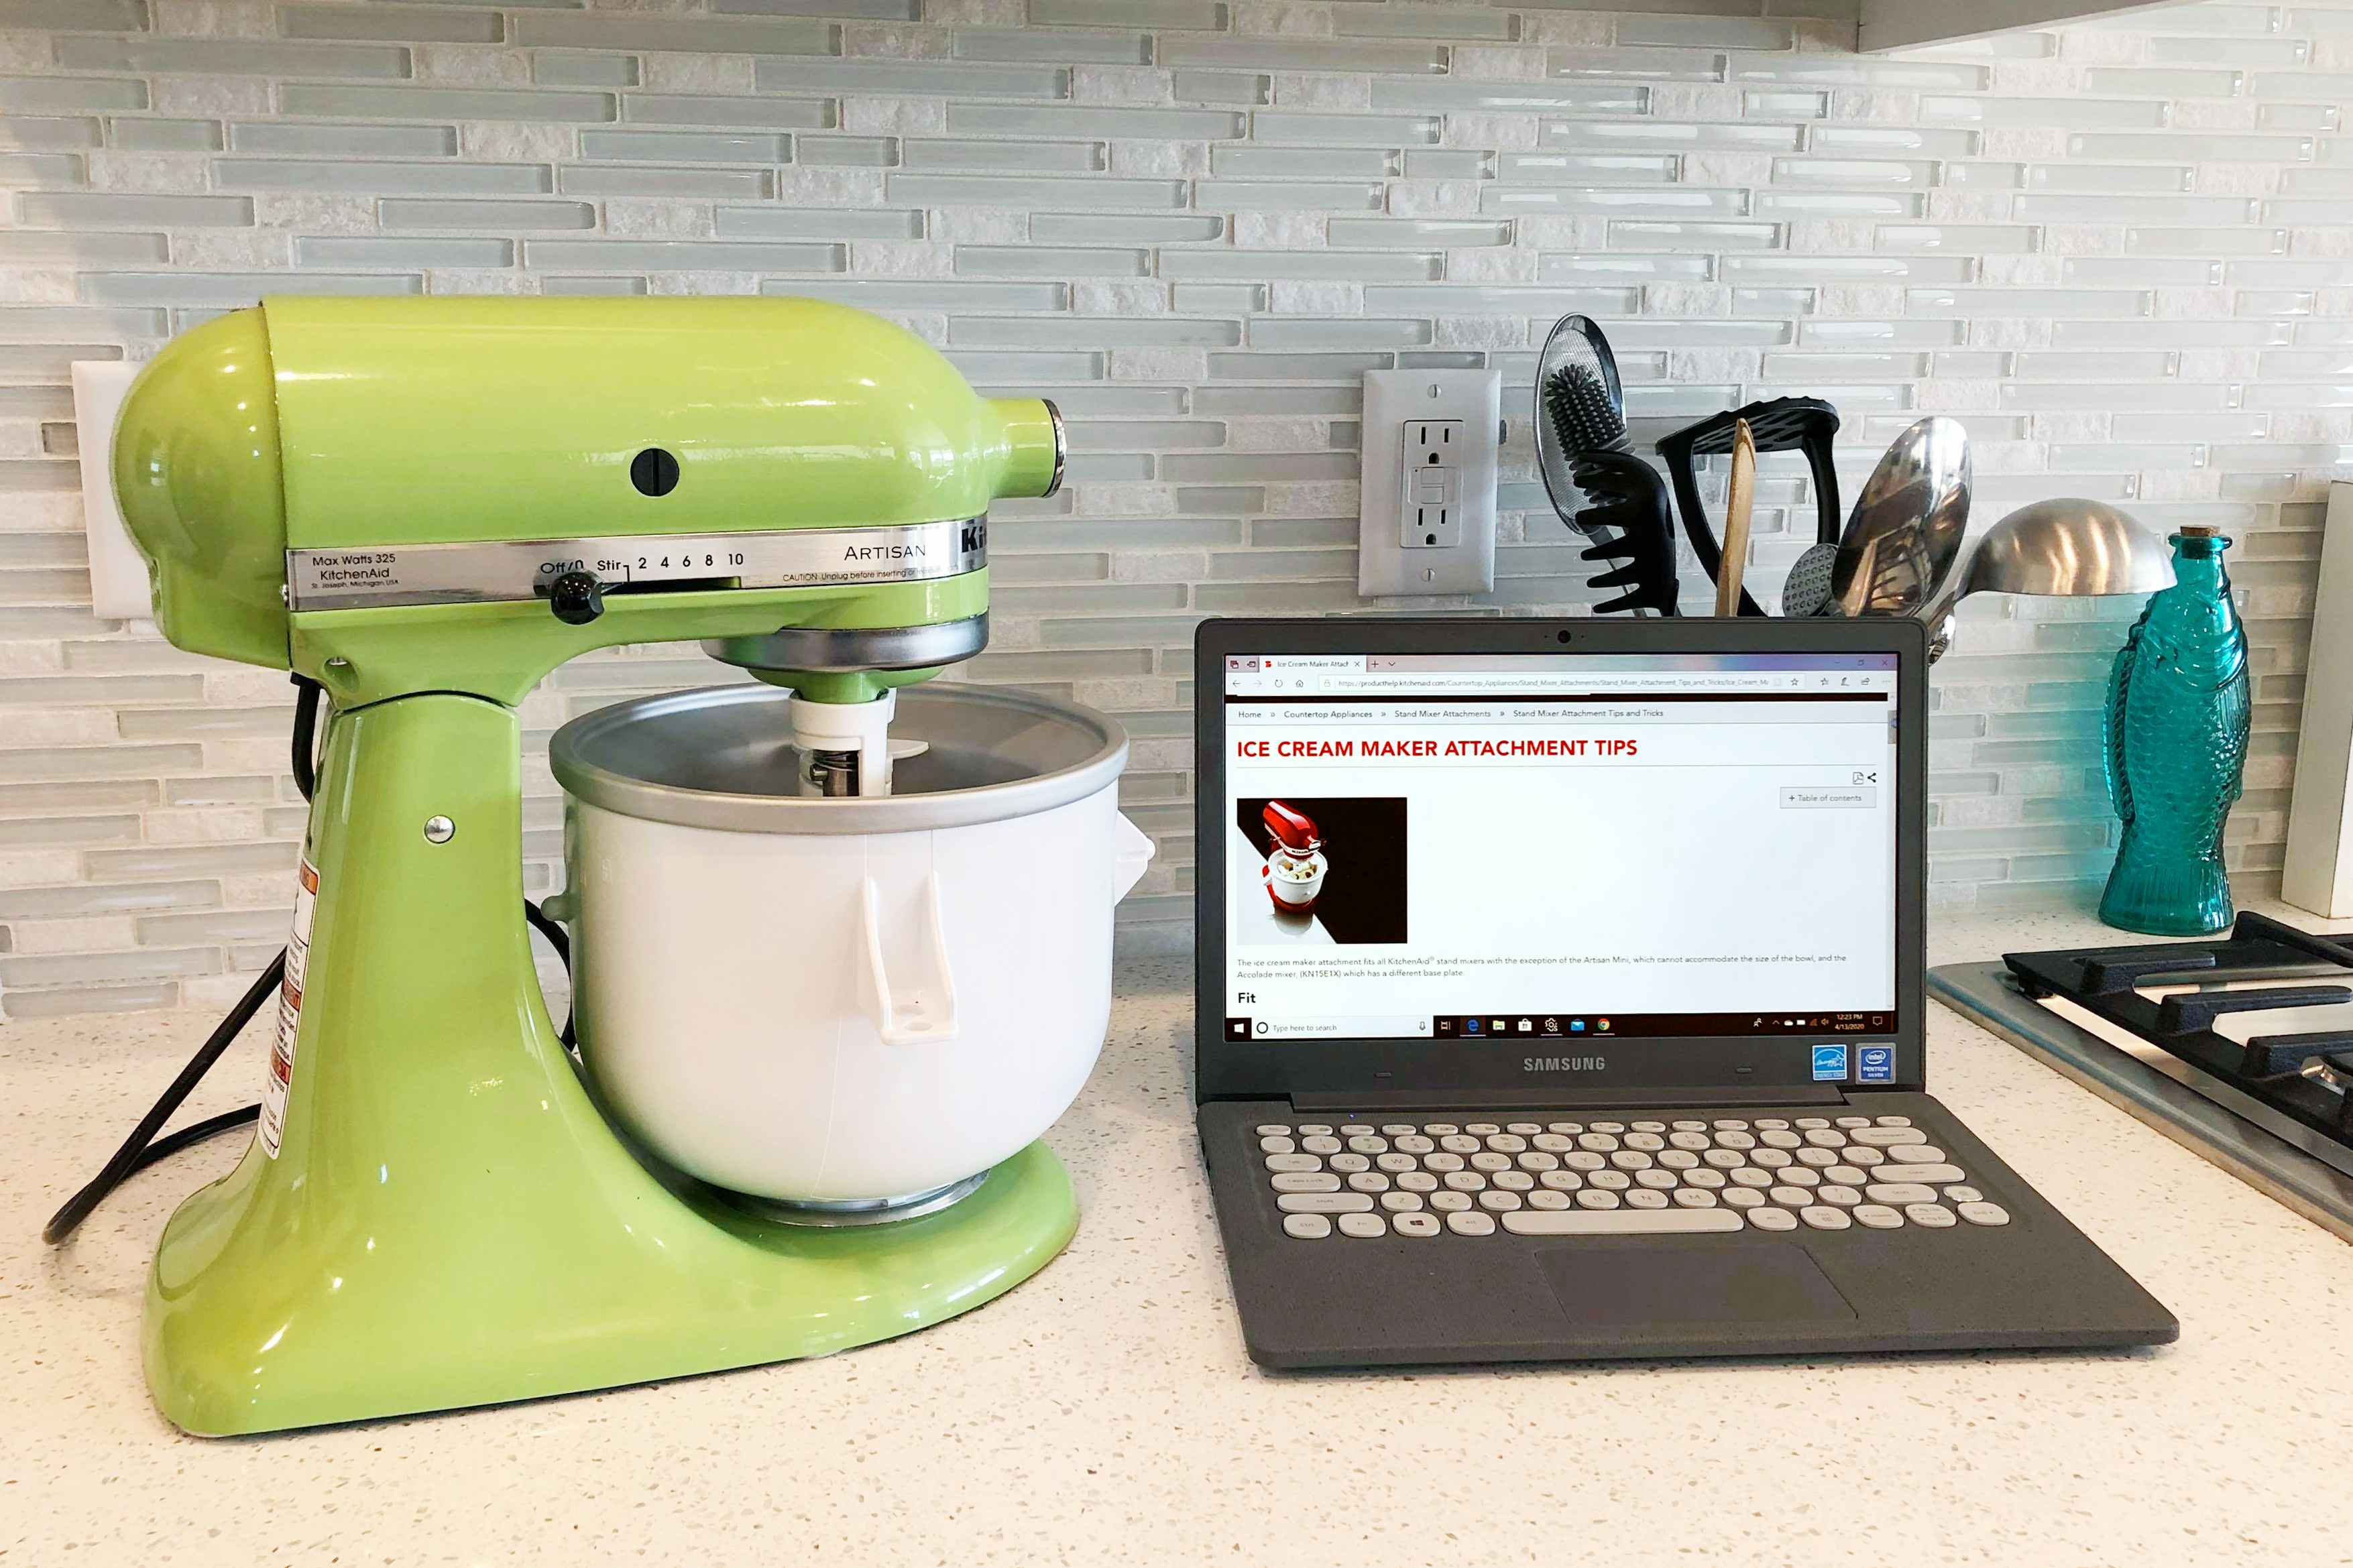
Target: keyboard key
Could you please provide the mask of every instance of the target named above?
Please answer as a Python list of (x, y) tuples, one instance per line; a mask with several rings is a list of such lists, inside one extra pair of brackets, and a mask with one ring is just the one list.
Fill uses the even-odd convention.
[(1377, 1135), (1356, 1135), (1349, 1138), (1348, 1144), (1350, 1152), (1369, 1155), (1377, 1155), (1388, 1152), (1389, 1146), (1388, 1140)]
[(1494, 1173), (1490, 1179), (1493, 1186), (1500, 1189), (1519, 1192), (1527, 1192), (1535, 1186), (1535, 1177), (1528, 1173), (1514, 1170), (1506, 1170)]
[(1768, 1187), (1774, 1184), (1774, 1173), (1754, 1167), (1744, 1167), (1728, 1173), (1729, 1180), (1744, 1187), (1757, 1188)]
[(1451, 1134), (1439, 1139), (1440, 1148), (1449, 1152), (1460, 1155), (1465, 1155), (1481, 1152), (1483, 1146), (1478, 1138), (1464, 1134)]
[(1413, 1155), (1425, 1155), (1433, 1152), (1437, 1146), (1433, 1139), (1417, 1134), (1409, 1134), (1397, 1137), (1394, 1146), (1398, 1152)]
[(1854, 1218), (1864, 1226), (1876, 1229), (1890, 1229), (1900, 1228), (1904, 1223), (1903, 1215), (1896, 1208), (1878, 1204), (1864, 1204), (1852, 1210)]
[(1381, 1124), (1379, 1131), (1382, 1134), (1391, 1136), (1417, 1135), (1419, 1130), (1415, 1125), (1405, 1123)]
[(1588, 1188), (1575, 1194), (1575, 1200), (1581, 1210), (1606, 1211), (1618, 1209), (1622, 1205), (1617, 1193)]
[(1428, 1199), (1430, 1206), (1434, 1210), (1445, 1213), (1460, 1212), (1470, 1209), (1472, 1205), (1472, 1201), (1469, 1194), (1458, 1192), (1446, 1191), (1430, 1194)]
[(1630, 1191), (1625, 1194), (1624, 1201), (1628, 1206), (1639, 1209), (1662, 1209), (1669, 1206), (1669, 1200), (1666, 1194), (1651, 1189), (1642, 1188)]
[(1326, 1135), (1314, 1135), (1304, 1138), (1302, 1142), (1302, 1147), (1305, 1152), (1319, 1154), (1330, 1154), (1341, 1152), (1344, 1147), (1338, 1139)]
[(1536, 1135), (1530, 1140), (1536, 1150), (1556, 1154), (1568, 1152), (1576, 1146), (1571, 1139), (1562, 1134), (1552, 1132), (1545, 1132)]
[(1936, 1195), (1935, 1190), (1924, 1184), (1906, 1183), (1873, 1184), (1865, 1188), (1865, 1195), (1874, 1203), (1894, 1205), (1933, 1203)]
[(1677, 1186), (1677, 1178), (1672, 1172), (1655, 1169), (1635, 1172), (1634, 1179), (1637, 1185), (1645, 1189), (1670, 1190)]
[(1785, 1185), (1777, 1185), (1769, 1190), (1768, 1195), (1774, 1203), (1788, 1207), (1800, 1207), (1809, 1205), (1813, 1202), (1812, 1194), (1801, 1188)]
[(1625, 1173), (1613, 1170), (1607, 1170), (1592, 1173), (1588, 1184), (1596, 1189), (1617, 1192), (1624, 1192), (1631, 1187), (1631, 1177)]
[(1465, 1168), (1465, 1163), (1461, 1155), (1440, 1151), (1424, 1156), (1422, 1163), (1425, 1169), (1434, 1172), (1444, 1173), (1460, 1172)]
[(1291, 1237), (1303, 1239), (1318, 1239), (1328, 1237), (1332, 1233), (1332, 1222), (1322, 1215), (1293, 1214), (1284, 1216), (1283, 1230)]
[(1608, 1134), (1622, 1133), (1627, 1130), (1624, 1124), (1614, 1121), (1597, 1121), (1589, 1123), (1590, 1130), (1596, 1133)]
[(1478, 1194), (1476, 1200), (1480, 1207), (1492, 1212), (1504, 1212), (1519, 1209), (1524, 1205), (1524, 1200), (1517, 1193), (1492, 1190)]
[(1474, 1192), (1485, 1189), (1488, 1184), (1485, 1175), (1477, 1172), (1451, 1172), (1442, 1178), (1447, 1189), (1457, 1192)]
[(1385, 1236), (1388, 1228), (1387, 1220), (1380, 1214), (1350, 1214), (1339, 1216), (1336, 1226), (1344, 1236), (1359, 1238), (1371, 1238)]
[(1794, 1165), (1777, 1173), (1776, 1180), (1780, 1184), (1808, 1187), (1819, 1185), (1821, 1179), (1818, 1171), (1809, 1166)]
[(1619, 1150), (1620, 1146), (1619, 1140), (1611, 1134), (1600, 1132), (1589, 1132), (1579, 1135), (1577, 1142), (1579, 1148), (1588, 1152), (1606, 1153)]
[(1860, 1116), (1843, 1116), (1833, 1119), (1835, 1126), (1843, 1129), (1862, 1128), (1872, 1125), (1870, 1118)]
[(1719, 1131), (1745, 1131), (1750, 1125), (1746, 1120), (1734, 1118), (1715, 1119), (1711, 1123), (1712, 1128)]
[(1572, 1121), (1556, 1121), (1547, 1124), (1546, 1131), (1550, 1133), (1557, 1135), (1571, 1136), (1583, 1132), (1586, 1129), (1583, 1123)]
[(1393, 1174), (1415, 1171), (1419, 1168), (1417, 1161), (1409, 1154), (1399, 1152), (1379, 1154), (1376, 1159), (1375, 1163), (1377, 1170)]
[(1799, 1117), (1795, 1120), (1794, 1125), (1800, 1130), (1819, 1130), (1828, 1128), (1831, 1124), (1827, 1119), (1820, 1117)]
[(1898, 1163), (1936, 1164), (1947, 1163), (1944, 1151), (1927, 1144), (1897, 1145), (1886, 1151), (1887, 1157), (1891, 1162)]
[(1974, 1203), (1984, 1201), (1982, 1193), (1972, 1185), (1952, 1185), (1946, 1188), (1944, 1197), (1956, 1204)]
[(1666, 1146), (1665, 1140), (1656, 1133), (1641, 1131), (1631, 1131), (1625, 1136), (1626, 1148), (1630, 1151), (1653, 1152), (1663, 1150)]
[(1542, 1124), (1522, 1121), (1505, 1123), (1505, 1132), (1512, 1135), (1529, 1136), (1542, 1133), (1544, 1130)]
[(1754, 1209), (1765, 1204), (1764, 1194), (1747, 1187), (1732, 1187), (1725, 1190), (1722, 1194), (1722, 1201), (1731, 1206), (1743, 1209)]
[(1707, 1190), (1685, 1187), (1675, 1190), (1672, 1194), (1672, 1201), (1676, 1205), (1688, 1208), (1711, 1208), (1718, 1206), (1719, 1201), (1715, 1194)]
[(1823, 1181), (1843, 1185), (1861, 1186), (1870, 1180), (1863, 1171), (1853, 1166), (1840, 1164), (1821, 1168), (1820, 1175)]
[(1419, 1212), (1426, 1206), (1423, 1198), (1417, 1193), (1394, 1191), (1381, 1194), (1377, 1201), (1381, 1208), (1391, 1213), (1404, 1213)]
[(1313, 1192), (1335, 1192), (1341, 1189), (1340, 1176), (1327, 1173), (1282, 1173), (1271, 1176), (1272, 1189), (1279, 1193)]
[(1671, 1149), (1661, 1152), (1655, 1158), (1661, 1167), (1673, 1170), (1689, 1171), (1699, 1165), (1699, 1156), (1688, 1151), (1676, 1149)]
[(1298, 1152), (1298, 1146), (1294, 1140), (1287, 1136), (1270, 1135), (1260, 1138), (1259, 1147), (1261, 1152), (1267, 1154), (1287, 1154)]
[(1463, 1128), (1464, 1133), (1481, 1136), (1485, 1136), (1499, 1133), (1502, 1130), (1499, 1124), (1487, 1122), (1465, 1123)]
[(1928, 1228), (1950, 1228), (1957, 1223), (1952, 1211), (1933, 1203), (1916, 1203), (1905, 1205), (1904, 1211), (1905, 1217), (1915, 1224)]
[(1345, 1152), (1331, 1155), (1328, 1162), (1331, 1169), (1345, 1173), (1363, 1172), (1371, 1169), (1369, 1158), (1360, 1154)]
[(1341, 1125), (1338, 1130), (1339, 1133), (1344, 1136), (1353, 1136), (1371, 1134), (1376, 1131), (1369, 1123), (1349, 1123)]
[(1609, 1156), (1610, 1164), (1618, 1169), (1632, 1171), (1651, 1169), (1654, 1163), (1650, 1153), (1633, 1150), (1620, 1150)]
[(1512, 1160), (1507, 1154), (1483, 1151), (1471, 1156), (1468, 1163), (1473, 1170), (1489, 1173), (1500, 1172), (1512, 1168)]
[(1649, 1133), (1662, 1133), (1668, 1130), (1666, 1122), (1655, 1121), (1636, 1121), (1630, 1125), (1634, 1132)]
[(1747, 1164), (1747, 1157), (1739, 1151), (1727, 1149), (1713, 1148), (1701, 1156), (1703, 1160), (1709, 1167), (1730, 1170), (1740, 1168)]
[(1836, 1149), (1843, 1145), (1846, 1141), (1845, 1135), (1837, 1130), (1818, 1127), (1806, 1131), (1802, 1135), (1805, 1142), (1817, 1148)]
[(1606, 1166), (1607, 1161), (1603, 1154), (1584, 1151), (1577, 1151), (1560, 1156), (1563, 1166), (1569, 1169), (1585, 1172), (1599, 1171)]
[(1511, 1154), (1523, 1152), (1528, 1147), (1527, 1141), (1523, 1137), (1510, 1133), (1490, 1135), (1485, 1139), (1486, 1148), (1498, 1152)]
[(1526, 1211), (1504, 1215), (1504, 1226), (1514, 1235), (1545, 1237), (1646, 1234), (1685, 1234), (1739, 1230), (1740, 1219), (1725, 1210), (1663, 1210), (1574, 1211)]
[(1727, 1179), (1723, 1172), (1704, 1168), (1685, 1172), (1681, 1179), (1687, 1187), (1704, 1189), (1720, 1189), (1725, 1186)]
[(1899, 1175), (1908, 1181), (1939, 1184), (1966, 1181), (1966, 1173), (1959, 1167), (1949, 1164), (1909, 1164), (1883, 1167), (1883, 1173), (1890, 1175)]
[(1759, 1118), (1755, 1120), (1753, 1125), (1760, 1132), (1767, 1131), (1788, 1131), (1789, 1124), (1786, 1120), (1778, 1118)]
[(1259, 1124), (1254, 1131), (1259, 1136), (1279, 1136), (1289, 1135), (1293, 1130), (1288, 1124), (1277, 1123)]
[(1426, 1172), (1410, 1172), (1398, 1174), (1396, 1183), (1398, 1187), (1410, 1192), (1427, 1193), (1436, 1190), (1439, 1184), (1439, 1177)]
[(1746, 1216), (1748, 1224), (1758, 1229), (1787, 1232), (1795, 1230), (1798, 1226), (1797, 1217), (1785, 1210), (1767, 1206), (1758, 1206), (1748, 1210)]
[(1332, 1194), (1289, 1194), (1277, 1197), (1278, 1207), (1287, 1214), (1334, 1214), (1369, 1211), (1375, 1205), (1371, 1196), (1356, 1193), (1335, 1193)]
[(1672, 1131), (1683, 1132), (1705, 1132), (1708, 1124), (1702, 1121), (1693, 1120), (1679, 1120), (1671, 1123)]
[(1459, 1235), (1471, 1236), (1489, 1236), (1495, 1232), (1495, 1221), (1490, 1215), (1478, 1212), (1461, 1212), (1448, 1215), (1446, 1221), (1449, 1229)]
[(1347, 1178), (1347, 1185), (1350, 1190), (1361, 1193), (1380, 1193), (1388, 1190), (1391, 1179), (1386, 1174), (1378, 1172), (1351, 1173)]
[(1523, 1170), (1530, 1172), (1546, 1172), (1559, 1169), (1560, 1162), (1554, 1154), (1539, 1151), (1532, 1151), (1516, 1156), (1514, 1163)]
[(1767, 1169), (1777, 1170), (1787, 1168), (1797, 1163), (1789, 1152), (1776, 1147), (1756, 1150), (1750, 1156), (1751, 1162), (1757, 1166)]
[(1537, 1178), (1542, 1189), (1564, 1192), (1573, 1192), (1584, 1186), (1584, 1179), (1578, 1173), (1564, 1171), (1544, 1173)]
[(1800, 1209), (1799, 1216), (1809, 1227), (1824, 1230), (1843, 1230), (1851, 1227), (1852, 1222), (1847, 1213), (1841, 1208), (1827, 1205), (1816, 1205)]
[(1425, 1134), (1433, 1138), (1459, 1134), (1461, 1129), (1456, 1124), (1444, 1122), (1425, 1124), (1422, 1130)]
[(1395, 1215), (1392, 1222), (1397, 1235), (1419, 1238), (1438, 1235), (1441, 1227), (1439, 1216), (1424, 1213), (1409, 1213)]
[(1669, 1134), (1667, 1141), (1675, 1150), (1695, 1152), (1704, 1151), (1713, 1146), (1712, 1142), (1704, 1132), (1680, 1129)]
[(1823, 1204), (1847, 1208), (1858, 1207), (1862, 1201), (1862, 1194), (1854, 1187), (1840, 1184), (1828, 1184), (1819, 1188), (1817, 1195)]
[(1883, 1151), (1873, 1147), (1851, 1144), (1838, 1152), (1839, 1157), (1851, 1165), (1868, 1167), (1886, 1163), (1886, 1156)]
[(1282, 1173), (1300, 1173), (1322, 1171), (1324, 1163), (1316, 1156), (1312, 1154), (1282, 1153), (1267, 1156), (1264, 1163), (1269, 1171)]
[(1759, 1141), (1769, 1148), (1779, 1150), (1791, 1150), (1800, 1146), (1801, 1141), (1797, 1134), (1784, 1131), (1767, 1131), (1758, 1133)]
[(1556, 1211), (1569, 1208), (1574, 1202), (1567, 1193), (1541, 1189), (1529, 1193), (1526, 1201), (1532, 1208)]
[(1757, 1147), (1757, 1137), (1746, 1131), (1734, 1129), (1718, 1131), (1715, 1135), (1715, 1143), (1722, 1149), (1745, 1151)]
[(1891, 1127), (1884, 1124), (1885, 1119), (1882, 1119), (1883, 1124), (1876, 1128), (1857, 1131), (1852, 1137), (1854, 1142), (1869, 1146), (1886, 1147), (1926, 1143), (1926, 1134), (1907, 1125)]
[(1327, 1136), (1332, 1134), (1335, 1130), (1329, 1124), (1301, 1124), (1296, 1131), (1303, 1135), (1315, 1135)]
[(1911, 1126), (1910, 1119), (1901, 1115), (1882, 1115), (1874, 1118), (1875, 1124), (1883, 1128), (1906, 1128)]
[(1984, 1226), (1998, 1226), (2009, 1225), (2010, 1217), (2006, 1210), (1995, 1204), (1980, 1201), (1960, 1203), (1957, 1208), (1961, 1218), (1973, 1225)]
[(1810, 1147), (1797, 1151), (1794, 1158), (1800, 1164), (1817, 1170), (1829, 1167), (1841, 1163), (1842, 1152), (1817, 1147)]

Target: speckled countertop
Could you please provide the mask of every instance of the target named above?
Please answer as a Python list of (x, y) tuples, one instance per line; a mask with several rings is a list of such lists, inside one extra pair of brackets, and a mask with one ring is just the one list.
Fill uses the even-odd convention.
[[(1164, 958), (1128, 964), (1101, 1068), (1050, 1138), (1079, 1183), (1084, 1219), (1069, 1253), (1001, 1301), (922, 1334), (828, 1359), (498, 1409), (237, 1441), (189, 1439), (154, 1415), (138, 1374), (138, 1317), (149, 1250), (170, 1205), (237, 1157), (231, 1137), (137, 1177), (60, 1253), (40, 1247), (37, 1227), (168, 1080), (208, 1024), (194, 1015), (134, 1015), (0, 1026), (0, 1564), (817, 1563), (1021, 1566), (1213, 1561), (1254, 1568), (1331, 1563), (1894, 1564), (2317, 1564), (2353, 1562), (2341, 1500), (2353, 1383), (2353, 1249), (1940, 1007), (1931, 1010), (1930, 1089), (2180, 1316), (2182, 1341), (2160, 1352), (1559, 1367), (1375, 1375), (1268, 1376), (1244, 1358), (1193, 1136), (1187, 1084), (1190, 967)], [(2084, 917), (1938, 923), (1936, 962), (2098, 940)], [(241, 1042), (195, 1101), (206, 1112), (238, 1103), (263, 1072), (259, 1034)]]

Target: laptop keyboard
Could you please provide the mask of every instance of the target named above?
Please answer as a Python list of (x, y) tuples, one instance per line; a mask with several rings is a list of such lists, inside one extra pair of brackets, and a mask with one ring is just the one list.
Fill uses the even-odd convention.
[(1813, 1230), (1997, 1227), (2010, 1224), (2010, 1214), (1968, 1184), (1968, 1174), (1905, 1116), (1661, 1117), (1593, 1120), (1259, 1123), (1254, 1133), (1288, 1236), (1296, 1238), (1464, 1236), (1572, 1237)]

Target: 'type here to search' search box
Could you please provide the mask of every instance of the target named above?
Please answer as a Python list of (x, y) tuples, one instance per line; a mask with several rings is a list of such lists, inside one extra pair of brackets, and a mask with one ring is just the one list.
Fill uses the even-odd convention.
[(1780, 786), (1778, 803), (1781, 809), (1874, 809), (1877, 803), (1877, 788), (1873, 784), (1831, 786), (1813, 785)]
[(1296, 1019), (1254, 1019), (1250, 1027), (1255, 1037), (1271, 1039), (1429, 1037), (1432, 1035), (1432, 1019), (1427, 1016), (1349, 1016)]

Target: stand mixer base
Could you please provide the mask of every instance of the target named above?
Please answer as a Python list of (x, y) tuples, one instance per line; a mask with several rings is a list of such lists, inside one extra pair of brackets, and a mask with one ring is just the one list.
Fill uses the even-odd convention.
[[(197, 1435), (247, 1434), (548, 1396), (828, 1353), (923, 1329), (996, 1298), (1050, 1262), (1075, 1232), (1077, 1211), (1068, 1174), (1042, 1143), (1031, 1143), (953, 1205), (887, 1225), (823, 1227), (777, 1223), (703, 1193), (674, 1191), (642, 1165), (596, 1110), (541, 1000), (522, 922), (517, 719), (510, 710), (473, 698), (431, 693), (338, 712), (329, 737), (305, 858), (317, 869), (318, 897), (277, 1152), (256, 1141), (234, 1172), (185, 1201), (166, 1226), (149, 1279), (142, 1346), (150, 1392), (169, 1420)], [(436, 816), (456, 825), (437, 841), (418, 830)]]

